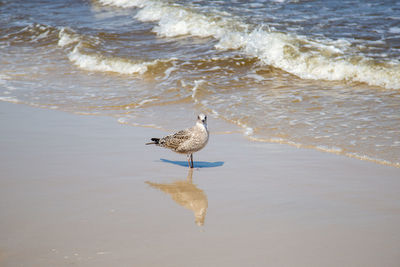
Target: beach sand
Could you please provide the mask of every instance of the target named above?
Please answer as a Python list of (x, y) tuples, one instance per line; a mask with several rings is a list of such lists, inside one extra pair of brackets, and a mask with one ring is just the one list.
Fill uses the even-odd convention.
[(222, 122), (209, 117), (211, 135), (208, 147), (194, 155), (195, 167), (192, 174), (187, 167), (186, 157), (158, 147), (143, 145), (151, 138), (167, 134), (159, 130), (119, 124), (114, 118), (76, 115), (53, 110), (44, 110), (0, 101), (0, 266), (330, 266), (400, 266), (400, 169), (307, 149), (299, 149), (285, 145), (252, 142), (237, 134), (213, 134), (213, 128), (224, 128)]

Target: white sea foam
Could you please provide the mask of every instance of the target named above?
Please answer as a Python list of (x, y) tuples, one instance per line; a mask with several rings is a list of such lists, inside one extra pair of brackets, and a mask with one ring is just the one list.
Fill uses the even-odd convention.
[(392, 27), (390, 28), (389, 29), (390, 34), (391, 33), (398, 34), (400, 33), (400, 27)]
[(43, 32), (39, 34), (36, 38), (33, 39), (34, 42), (38, 42), (40, 40), (48, 37), (50, 33), (50, 29), (42, 29), (41, 27), (41, 30), (45, 30)]
[(125, 8), (138, 7), (143, 7), (147, 1), (145, 0), (98, 0), (101, 4)]
[(251, 136), (254, 134), (254, 129), (246, 124), (241, 122), (240, 120), (236, 121), (234, 123), (241, 127), (243, 130), (244, 135), (252, 139), (255, 137)]
[(71, 62), (72, 62), (77, 66), (82, 69), (90, 71), (113, 72), (123, 74), (132, 74), (136, 73), (141, 74), (145, 73), (148, 69), (148, 66), (152, 65), (157, 64), (158, 60), (150, 62), (134, 62), (120, 58), (108, 58), (100, 55), (92, 54), (84, 54), (80, 52), (80, 47), (78, 44), (68, 56)]
[(254, 129), (250, 127), (246, 127), (245, 129), (245, 133), (243, 133), (247, 136), (249, 136), (253, 134), (254, 133)]
[(17, 98), (9, 96), (0, 96), (0, 101), (3, 101), (13, 103), (20, 103), (20, 99), (19, 101)]
[(90, 71), (113, 72), (123, 74), (132, 74), (136, 73), (141, 74), (145, 73), (148, 69), (148, 65), (153, 65), (157, 63), (157, 60), (152, 62), (133, 62), (125, 59), (119, 58), (108, 58), (104, 56), (95, 54), (86, 54), (81, 52), (81, 47), (83, 40), (79, 34), (74, 33), (70, 30), (62, 28), (59, 33), (59, 37), (58, 46), (63, 47), (71, 45), (75, 45), (72, 50), (68, 55), (69, 60), (77, 66), (82, 69)]
[(331, 153), (340, 154), (343, 152), (343, 149), (338, 147), (331, 147), (320, 145), (315, 147), (317, 148), (315, 149), (322, 151)]
[(259, 142), (269, 142), (273, 143), (286, 144), (297, 147), (298, 148), (310, 148), (318, 150), (324, 152), (330, 153), (347, 156), (348, 157), (377, 163), (379, 164), (391, 166), (395, 167), (400, 168), (400, 163), (381, 159), (355, 153), (347, 152), (346, 152), (341, 148), (337, 147), (319, 146), (306, 145), (294, 142), (280, 138), (263, 138), (255, 137), (250, 135), (248, 139)]
[(3, 90), (3, 94), (8, 95), (13, 93), (10, 92), (17, 90), (17, 87), (11, 85), (9, 81), (13, 79), (11, 76), (4, 74), (0, 73), (0, 84)]
[(201, 85), (205, 83), (205, 80), (195, 80), (194, 82), (195, 84), (193, 88), (192, 89), (192, 98), (196, 104), (197, 103), (198, 103), (197, 97), (196, 97), (198, 93), (198, 89)]
[(158, 99), (145, 99), (141, 101), (138, 103), (138, 107), (139, 105), (140, 107), (148, 103), (150, 103), (155, 101)]
[[(3, 37), (8, 38), (10, 38), (12, 34), (13, 37), (14, 35), (15, 40), (19, 41), (23, 41), (26, 42), (25, 38), (28, 37), (31, 43), (32, 42), (36, 43), (48, 38), (49, 38), (54, 31), (54, 28), (50, 26), (34, 23), (33, 23), (26, 26), (15, 33), (9, 34), (7, 34)], [(25, 32), (29, 36), (25, 36)], [(20, 39), (19, 38), (20, 36), (24, 36)]]
[(362, 160), (373, 162), (384, 165), (391, 166), (395, 167), (400, 168), (400, 163), (396, 162), (393, 162), (376, 158), (364, 155), (360, 155), (356, 153), (345, 153), (345, 157), (346, 156), (357, 159)]
[(63, 47), (73, 44), (75, 44), (79, 42), (80, 40), (79, 36), (77, 34), (73, 34), (67, 33), (67, 31), (63, 26), (59, 32), (59, 37), (58, 46)]
[[(163, 15), (163, 12), (168, 11), (167, 8), (163, 8), (162, 4), (151, 2), (153, 1), (149, 1), (146, 5), (144, 5), (142, 9), (136, 14), (135, 18), (139, 20), (144, 22), (153, 21), (157, 21), (161, 19)], [(172, 8), (170, 8), (171, 12)]]
[[(342, 50), (321, 44), (317, 46), (313, 43), (300, 39), (299, 37), (281, 33), (273, 33), (267, 32), (261, 29), (256, 29), (248, 34), (244, 32), (241, 38), (234, 37), (235, 43), (231, 44), (225, 39), (223, 43), (218, 44), (219, 48), (231, 49), (239, 46), (247, 54), (251, 56), (257, 57), (265, 64), (279, 68), (305, 79), (344, 80), (358, 82), (364, 82), (370, 85), (381, 86), (390, 89), (400, 89), (400, 65), (398, 62), (382, 64), (377, 64), (370, 59), (360, 56), (356, 57), (339, 55), (334, 55)], [(305, 44), (311, 45), (311, 49), (304, 49)], [(239, 45), (237, 40), (242, 40)]]
[(247, 75), (246, 76), (246, 77), (254, 80), (258, 82), (260, 82), (266, 79), (262, 76), (255, 73), (251, 73)]
[[(259, 28), (251, 31), (247, 30), (251, 26), (229, 17), (218, 14), (204, 14), (185, 7), (154, 1), (101, 0), (100, 3), (123, 7), (132, 6), (143, 8), (137, 14), (135, 18), (143, 22), (150, 21), (158, 22), (152, 30), (162, 37), (172, 37), (184, 35), (203, 37), (213, 37), (218, 40), (217, 49), (240, 49), (249, 56), (256, 57), (264, 64), (276, 67), (305, 79), (319, 79), (336, 81), (340, 80), (366, 83), (373, 86), (379, 86), (389, 89), (400, 89), (400, 62), (394, 61), (383, 63), (378, 63), (371, 59), (356, 53), (346, 53), (351, 43), (345, 40), (312, 40), (308, 38), (284, 33), (272, 32), (268, 29)], [(396, 32), (395, 28), (391, 30)]]
[(135, 18), (141, 21), (158, 21), (158, 26), (154, 27), (153, 31), (157, 33), (159, 36), (168, 37), (172, 37), (184, 35), (189, 35), (203, 37), (213, 36), (217, 38), (222, 36), (224, 29), (220, 26), (225, 23), (221, 21), (213, 21), (212, 17), (174, 6), (170, 6), (153, 3), (152, 4), (148, 4), (141, 10), (137, 14)]
[(0, 84), (6, 84), (7, 82), (11, 77), (5, 74), (0, 73)]
[[(174, 66), (173, 66), (169, 68), (165, 71), (165, 74), (163, 78), (163, 80), (164, 80), (168, 79), (171, 73), (177, 70), (178, 70), (178, 68)], [(176, 60), (175, 58), (172, 60)]]

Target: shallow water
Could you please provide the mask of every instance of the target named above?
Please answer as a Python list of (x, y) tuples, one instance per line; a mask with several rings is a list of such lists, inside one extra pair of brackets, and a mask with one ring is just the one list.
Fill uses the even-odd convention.
[(256, 141), (285, 143), (322, 150), (394, 166), (400, 166), (400, 6), (396, 1), (234, 1), (156, 1), (101, 0), (93, 1), (0, 1), (0, 100), (83, 113), (115, 116), (120, 122), (172, 129), (190, 123), (193, 109), (209, 113), (212, 117), (222, 119), (240, 127), (245, 135)]

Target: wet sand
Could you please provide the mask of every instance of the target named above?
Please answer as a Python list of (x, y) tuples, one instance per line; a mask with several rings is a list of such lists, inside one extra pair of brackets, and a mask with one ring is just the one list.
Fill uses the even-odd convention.
[(209, 117), (211, 136), (208, 146), (194, 157), (196, 168), (190, 173), (185, 157), (161, 148), (143, 145), (149, 138), (166, 134), (158, 130), (118, 124), (114, 118), (75, 115), (58, 111), (37, 109), (20, 105), (0, 102), (0, 266), (330, 266), (400, 266), (400, 169), (316, 151), (275, 144), (250, 142), (238, 134), (213, 135), (212, 128), (223, 128), (222, 123)]

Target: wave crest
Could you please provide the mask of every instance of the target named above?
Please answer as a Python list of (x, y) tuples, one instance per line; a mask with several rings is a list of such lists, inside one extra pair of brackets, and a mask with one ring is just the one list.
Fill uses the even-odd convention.
[(145, 5), (146, 1), (144, 0), (98, 0), (102, 5), (106, 5), (120, 7), (125, 8), (138, 7), (142, 7)]
[(139, 61), (134, 61), (123, 58), (113, 57), (107, 57), (101, 54), (82, 52), (83, 48), (92, 46), (99, 42), (96, 38), (80, 35), (69, 29), (62, 28), (59, 33), (59, 37), (58, 46), (63, 47), (73, 46), (72, 50), (68, 55), (68, 59), (75, 65), (80, 68), (88, 71), (111, 72), (122, 74), (145, 74), (151, 66), (153, 70), (159, 63), (163, 64), (164, 60), (156, 60), (147, 62)]
[(84, 54), (80, 52), (80, 47), (78, 44), (68, 56), (71, 62), (72, 62), (77, 66), (82, 69), (90, 71), (113, 72), (123, 74), (132, 74), (136, 73), (141, 74), (145, 73), (147, 71), (148, 65), (154, 64), (157, 62), (147, 62), (139, 63), (131, 62), (127, 60), (118, 58), (107, 58), (103, 56), (94, 54)]
[(359, 82), (391, 89), (400, 89), (400, 62), (396, 61), (379, 62), (362, 54), (358, 51), (350, 49), (351, 44), (344, 40), (333, 41), (329, 40), (315, 40), (286, 33), (272, 32), (260, 28), (254, 29), (254, 25), (244, 23), (238, 18), (226, 13), (221, 14), (216, 11), (211, 13), (202, 13), (190, 8), (181, 6), (175, 3), (171, 4), (155, 1), (131, 1), (129, 6), (127, 0), (103, 0), (99, 2), (121, 7), (133, 6), (141, 8), (134, 18), (144, 22), (152, 21), (158, 23), (152, 30), (162, 37), (173, 37), (187, 35), (201, 37), (212, 37), (219, 41), (215, 48), (223, 50), (238, 49), (250, 57), (257, 57), (261, 63), (278, 68), (304, 79)]
[(274, 66), (304, 79), (340, 81), (362, 82), (374, 86), (380, 86), (389, 89), (400, 89), (400, 64), (397, 62), (389, 62), (381, 63), (369, 58), (359, 55), (349, 55), (340, 49), (321, 43), (312, 42), (297, 36), (291, 36), (287, 34), (268, 32), (264, 30), (258, 29), (248, 34), (244, 34), (239, 38), (235, 38), (234, 44), (227, 42), (218, 44), (219, 48), (224, 49), (232, 49), (239, 46), (247, 55), (257, 57), (263, 64)]
[(20, 26), (16, 27), (12, 27), (4, 30), (6, 33), (1, 37), (3, 41), (8, 41), (12, 44), (24, 44), (28, 42), (35, 45), (35, 44), (42, 45), (46, 45), (50, 44), (56, 40), (56, 36), (58, 29), (54, 27), (48, 25), (34, 23), (21, 27)]

